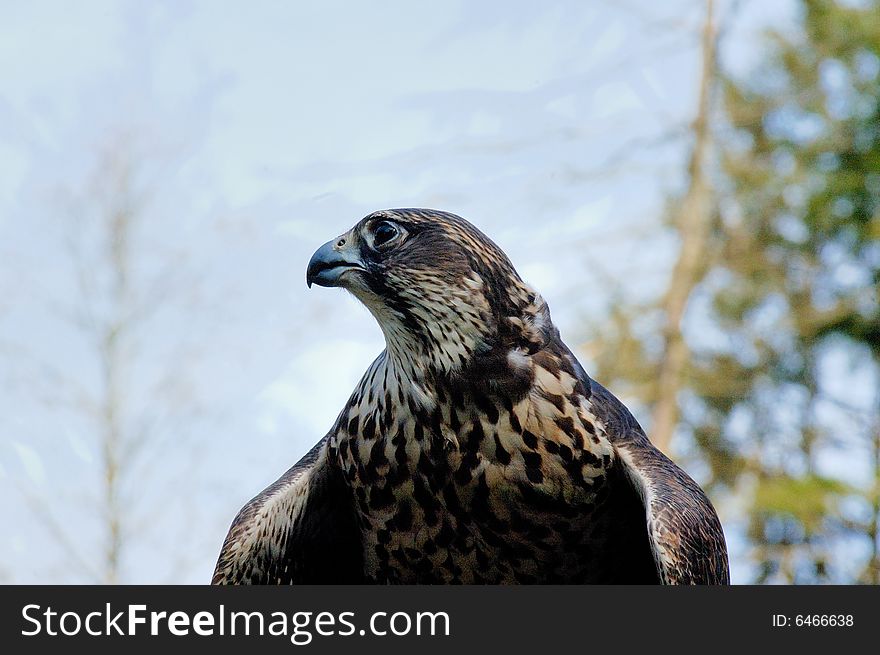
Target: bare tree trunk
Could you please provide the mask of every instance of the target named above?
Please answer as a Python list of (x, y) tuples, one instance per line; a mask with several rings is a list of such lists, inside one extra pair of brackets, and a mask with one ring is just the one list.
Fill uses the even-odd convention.
[(880, 585), (880, 417), (878, 417), (873, 426), (872, 444), (874, 471), (874, 484), (871, 490), (872, 496), (872, 515), (869, 526), (868, 534), (871, 541), (871, 560), (868, 567), (868, 582), (873, 585)]
[(112, 315), (101, 331), (98, 345), (102, 366), (103, 383), (101, 443), (106, 529), (104, 572), (105, 584), (118, 583), (123, 546), (123, 505), (120, 499), (120, 486), (124, 432), (122, 421), (125, 412), (122, 405), (126, 396), (124, 377), (125, 357), (125, 341), (127, 336), (130, 307), (129, 269), (131, 265), (129, 247), (132, 225), (131, 196), (128, 166), (127, 162), (118, 162), (118, 170), (111, 171), (116, 177), (116, 194), (108, 211), (106, 235), (106, 256), (112, 278), (111, 289)]
[(119, 360), (117, 340), (113, 334), (109, 332), (104, 345), (104, 370), (105, 396), (103, 400), (101, 463), (103, 470), (104, 504), (104, 512), (106, 523), (106, 536), (105, 557), (103, 569), (104, 583), (115, 584), (119, 581), (119, 569), (122, 547), (122, 516), (119, 495), (120, 464), (119, 453), (120, 439), (119, 410), (120, 394), (118, 378)]
[(688, 167), (689, 185), (675, 223), (681, 239), (681, 248), (664, 301), (665, 319), (664, 331), (665, 347), (659, 369), (652, 420), (651, 439), (661, 450), (667, 451), (679, 418), (678, 395), (689, 356), (689, 351), (681, 333), (681, 322), (688, 299), (702, 274), (712, 212), (712, 192), (708, 179), (707, 169), (712, 146), (712, 135), (709, 123), (710, 119), (712, 89), (715, 73), (716, 36), (713, 14), (713, 0), (707, 0), (702, 42), (702, 69), (697, 114), (693, 124), (694, 143)]

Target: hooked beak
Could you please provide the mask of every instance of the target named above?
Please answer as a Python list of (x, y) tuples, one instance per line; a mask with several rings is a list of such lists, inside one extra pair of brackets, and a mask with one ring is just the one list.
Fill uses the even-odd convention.
[(351, 238), (347, 236), (327, 242), (316, 251), (309, 262), (307, 270), (306, 281), (310, 289), (313, 283), (326, 287), (341, 286), (340, 278), (349, 270), (365, 270), (357, 248), (353, 247)]

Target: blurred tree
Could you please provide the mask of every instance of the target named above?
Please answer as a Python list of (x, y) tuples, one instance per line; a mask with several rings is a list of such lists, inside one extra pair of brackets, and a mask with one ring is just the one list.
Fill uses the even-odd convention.
[(713, 94), (716, 77), (716, 36), (713, 0), (707, 0), (701, 47), (702, 61), (697, 110), (692, 128), (693, 144), (688, 166), (688, 186), (679, 206), (674, 211), (675, 224), (680, 238), (680, 251), (662, 305), (664, 318), (663, 333), (664, 343), (654, 384), (654, 402), (652, 414), (652, 439), (661, 450), (668, 451), (678, 417), (678, 397), (688, 360), (688, 348), (680, 328), (688, 298), (705, 272), (704, 254), (708, 245), (713, 211), (713, 194), (709, 178), (709, 169), (713, 146), (713, 134), (710, 124)]
[[(748, 82), (726, 81), (724, 105), (731, 130), (725, 142), (723, 171), (729, 183), (729, 200), (720, 230), (723, 253), (712, 295), (713, 314), (735, 348), (707, 354), (699, 360), (693, 386), (708, 418), (695, 431), (706, 451), (737, 452), (756, 483), (750, 515), (750, 536), (756, 544), (757, 580), (807, 581), (846, 580), (880, 583), (877, 480), (880, 475), (880, 440), (878, 418), (880, 371), (880, 140), (880, 3), (872, 0), (855, 5), (823, 0), (805, 0), (801, 6), (801, 29), (793, 35), (774, 34), (767, 68)], [(848, 546), (866, 546), (864, 564), (853, 570), (845, 553)], [(842, 385), (834, 379), (842, 361), (852, 382)], [(753, 441), (745, 451), (736, 441), (746, 433)], [(716, 384), (721, 372), (737, 384)], [(747, 427), (735, 428), (732, 422), (745, 416)], [(715, 386), (721, 393), (701, 392)]]
[[(42, 234), (44, 248), (55, 255), (39, 279), (22, 274), (20, 284), (48, 310), (40, 331), (22, 334), (4, 349), (4, 368), (14, 370), (12, 385), (37, 399), (49, 429), (18, 427), (13, 433), (28, 445), (28, 452), (65, 451), (67, 437), (77, 443), (82, 456), (67, 463), (77, 471), (70, 479), (53, 478), (42, 486), (31, 480), (14, 480), (31, 516), (45, 528), (45, 534), (57, 547), (62, 574), (50, 573), (55, 580), (113, 584), (129, 580), (126, 563), (145, 550), (158, 549), (156, 533), (166, 529), (177, 534), (177, 544), (199, 520), (185, 493), (198, 465), (197, 445), (186, 439), (204, 418), (193, 380), (196, 335), (189, 328), (199, 319), (197, 283), (179, 239), (182, 231), (173, 227), (179, 217), (165, 215), (154, 207), (163, 194), (158, 188), (166, 161), (147, 140), (125, 133), (109, 140), (96, 153), (93, 167), (81, 181), (63, 185)], [(162, 555), (163, 565), (150, 581), (174, 581), (192, 562), (186, 547)], [(49, 248), (54, 236), (63, 244), (57, 251)], [(57, 563), (46, 561), (47, 572)]]
[[(714, 196), (711, 222), (698, 225), (706, 230), (696, 272), (685, 279), (679, 270), (698, 234), (681, 219), (695, 185), (694, 169), (689, 170), (689, 190), (669, 210), (683, 246), (665, 298), (648, 307), (618, 307), (605, 336), (596, 376), (623, 384), (653, 410), (654, 422), (664, 440), (669, 433), (658, 410), (664, 398), (677, 398), (677, 449), (708, 464), (706, 479), (716, 496), (731, 488), (748, 501), (742, 509), (755, 582), (880, 582), (880, 296), (880, 2), (839, 3), (828, 0), (802, 0), (796, 31), (771, 34), (767, 63), (746, 80), (721, 79), (724, 92), (712, 125), (720, 156), (713, 166)], [(670, 329), (679, 326), (686, 361), (677, 367), (674, 381), (669, 377)], [(699, 120), (694, 130), (694, 152), (699, 151)], [(652, 342), (651, 332), (665, 334), (665, 343)], [(669, 305), (676, 292), (681, 302)]]

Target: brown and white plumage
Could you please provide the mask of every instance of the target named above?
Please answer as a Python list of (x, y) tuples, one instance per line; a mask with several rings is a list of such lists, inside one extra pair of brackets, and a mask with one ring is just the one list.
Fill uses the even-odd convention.
[(221, 551), (213, 579), (214, 583), (311, 583), (334, 582), (427, 583), (621, 583), (726, 584), (729, 580), (725, 541), (714, 509), (698, 485), (652, 445), (630, 413), (611, 393), (589, 378), (560, 337), (540, 296), (521, 280), (503, 252), (472, 225), (452, 214), (430, 210), (401, 209), (376, 212), (318, 250), (309, 265), (308, 282), (347, 288), (372, 311), (385, 335), (387, 347), (367, 371), (326, 437), (282, 478), (246, 505), (235, 519)]

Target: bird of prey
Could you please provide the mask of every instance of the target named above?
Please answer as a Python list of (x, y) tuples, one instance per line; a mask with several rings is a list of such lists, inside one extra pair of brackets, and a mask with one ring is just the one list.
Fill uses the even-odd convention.
[(653, 446), (623, 403), (589, 377), (553, 326), (546, 301), (521, 279), (502, 250), (474, 226), (455, 214), (425, 209), (396, 209), (372, 212), (344, 234), (318, 248), (307, 267), (307, 284), (348, 289), (370, 310), (384, 333), (386, 347), (366, 372), (328, 433), (291, 469), (239, 511), (223, 544), (212, 582), (219, 584), (364, 583), (397, 584), (632, 583), (643, 584), (728, 584), (727, 550), (718, 517), (700, 486)]

